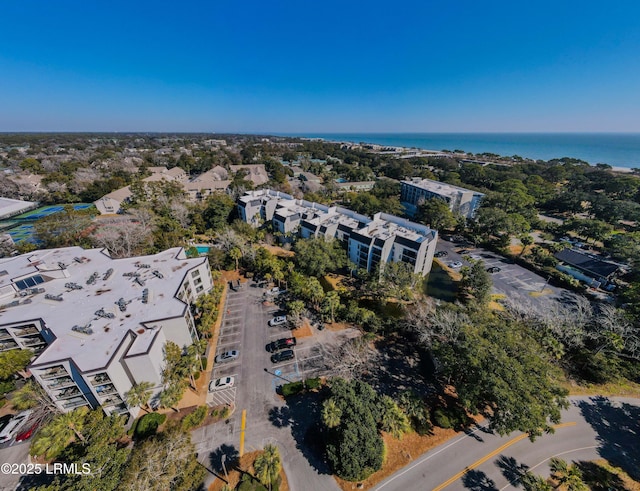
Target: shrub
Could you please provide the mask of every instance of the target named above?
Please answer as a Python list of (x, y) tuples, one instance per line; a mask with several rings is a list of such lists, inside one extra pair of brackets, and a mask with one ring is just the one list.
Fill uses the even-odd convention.
[(145, 415), (139, 419), (135, 428), (134, 433), (135, 437), (139, 439), (143, 439), (156, 433), (157, 429), (166, 419), (166, 415), (157, 413), (150, 413)]
[(449, 429), (453, 428), (453, 424), (450, 420), (446, 412), (443, 408), (439, 408), (434, 411), (433, 419), (436, 425), (442, 428)]
[(207, 415), (208, 410), (207, 406), (200, 406), (195, 410), (186, 416), (182, 420), (182, 429), (189, 430), (198, 426), (203, 422)]
[(229, 416), (230, 412), (230, 408), (229, 406), (225, 406), (223, 410), (221, 411), (220, 416), (222, 419), (226, 419)]
[(298, 393), (302, 392), (303, 388), (303, 383), (301, 382), (291, 382), (293, 383), (288, 383), (283, 385), (282, 388), (282, 395), (285, 397), (298, 394)]
[(306, 387), (308, 390), (312, 390), (317, 389), (321, 386), (321, 382), (320, 378), (310, 378), (312, 379), (308, 379), (305, 381)]

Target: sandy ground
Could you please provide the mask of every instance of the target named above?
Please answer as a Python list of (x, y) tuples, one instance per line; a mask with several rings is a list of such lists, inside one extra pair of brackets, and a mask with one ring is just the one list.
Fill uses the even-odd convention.
[[(229, 483), (228, 485), (229, 489), (235, 489), (240, 481), (243, 472), (247, 472), (252, 475), (254, 474), (253, 464), (256, 458), (260, 455), (261, 451), (255, 451), (246, 454), (240, 458), (240, 462), (236, 465), (232, 464), (227, 464), (228, 478)], [(281, 483), (279, 487), (279, 491), (289, 491), (289, 487), (286, 475), (283, 469), (280, 473)], [(217, 479), (208, 489), (208, 491), (220, 491), (224, 485), (224, 481)]]

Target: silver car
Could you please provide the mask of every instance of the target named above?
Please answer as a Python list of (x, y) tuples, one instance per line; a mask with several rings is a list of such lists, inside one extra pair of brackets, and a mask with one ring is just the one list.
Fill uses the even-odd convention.
[(226, 351), (220, 354), (215, 357), (215, 362), (218, 363), (222, 363), (231, 361), (236, 360), (239, 356), (239, 352), (236, 350), (232, 350), (230, 351)]

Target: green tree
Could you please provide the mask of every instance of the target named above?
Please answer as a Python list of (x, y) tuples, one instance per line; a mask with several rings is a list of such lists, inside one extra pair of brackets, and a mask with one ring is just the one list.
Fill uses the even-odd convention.
[(463, 267), (461, 270), (462, 278), (460, 283), (461, 291), (467, 298), (471, 298), (481, 305), (486, 305), (489, 300), (493, 284), (490, 275), (486, 270), (482, 261), (476, 261), (469, 267)]
[(400, 438), (405, 433), (409, 431), (411, 427), (407, 416), (397, 404), (387, 395), (382, 396), (380, 404), (381, 408), (381, 415), (380, 426), (382, 430), (391, 434), (396, 438)]
[(149, 413), (148, 405), (150, 398), (152, 394), (153, 384), (149, 382), (144, 381), (140, 383), (133, 386), (129, 391), (125, 393), (125, 397), (127, 404), (134, 407), (139, 406), (145, 408), (146, 412)]
[(282, 466), (278, 448), (275, 445), (269, 444), (264, 447), (263, 452), (254, 460), (254, 467), (256, 476), (261, 483), (267, 486), (270, 491), (273, 486), (277, 484)]
[(521, 483), (525, 491), (553, 491), (555, 488), (544, 479), (531, 473), (532, 472), (526, 472), (520, 479), (520, 483)]
[(337, 291), (330, 291), (324, 296), (323, 303), (323, 312), (329, 315), (331, 322), (335, 322), (335, 315), (336, 309), (338, 309), (340, 305), (340, 297)]
[(440, 199), (429, 199), (418, 205), (417, 216), (416, 215), (417, 220), (428, 225), (434, 229), (439, 230), (452, 229), (456, 224), (456, 218), (445, 201)]
[(295, 258), (295, 262), (299, 271), (309, 276), (319, 277), (325, 274), (329, 271), (335, 271), (347, 265), (347, 257), (345, 251), (336, 239), (326, 240), (323, 238), (299, 239), (295, 244), (294, 249), (296, 253)]
[(11, 350), (0, 353), (0, 379), (6, 379), (24, 370), (33, 356), (33, 351), (26, 349), (18, 349), (16, 350)]
[(235, 261), (235, 270), (237, 271), (239, 268), (239, 261), (242, 257), (242, 252), (240, 248), (236, 247), (234, 247), (228, 253), (230, 258)]
[(41, 455), (48, 459), (52, 459), (56, 457), (75, 439), (85, 442), (85, 438), (82, 433), (89, 409), (85, 406), (66, 413), (60, 414), (56, 417), (39, 431), (36, 439), (33, 443), (30, 450), (32, 455)]
[(519, 237), (519, 239), (523, 247), (520, 253), (520, 257), (521, 256), (525, 253), (526, 248), (534, 243), (534, 241), (533, 237), (529, 234), (524, 234)]

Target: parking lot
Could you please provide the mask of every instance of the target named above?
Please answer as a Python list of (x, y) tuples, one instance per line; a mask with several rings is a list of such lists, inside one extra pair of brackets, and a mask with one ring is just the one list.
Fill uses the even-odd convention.
[[(500, 271), (491, 274), (494, 287), (494, 293), (513, 297), (526, 296), (535, 298), (536, 294), (546, 294), (545, 296), (561, 295), (561, 290), (549, 285), (547, 279), (522, 267), (499, 255), (483, 249), (439, 239), (436, 251), (446, 251), (447, 255), (438, 259), (444, 264), (448, 265), (453, 262), (461, 262), (464, 267), (471, 264), (465, 257), (475, 260), (482, 260), (486, 268), (499, 267)], [(461, 268), (450, 268), (457, 271)]]

